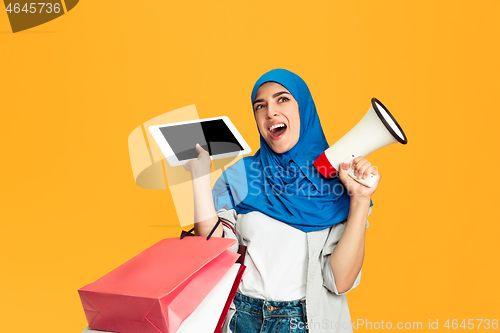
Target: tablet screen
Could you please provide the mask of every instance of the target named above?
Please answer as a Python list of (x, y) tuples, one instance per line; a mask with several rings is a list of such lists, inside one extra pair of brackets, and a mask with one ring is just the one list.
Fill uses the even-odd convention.
[(215, 155), (234, 152), (243, 150), (243, 148), (222, 119), (218, 119), (201, 122), (162, 127), (158, 128), (174, 152), (179, 161), (197, 158), (198, 154), (195, 149), (196, 143), (199, 143), (204, 149), (208, 151), (210, 155)]

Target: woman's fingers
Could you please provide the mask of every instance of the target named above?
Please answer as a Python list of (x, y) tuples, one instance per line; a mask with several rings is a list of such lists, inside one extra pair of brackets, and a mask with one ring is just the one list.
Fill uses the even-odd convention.
[(364, 179), (368, 178), (370, 174), (375, 174), (376, 169), (375, 168), (376, 167), (372, 166), (369, 167), (363, 171), (361, 178)]
[(360, 157), (355, 158), (353, 161), (354, 167), (353, 165), (354, 173), (354, 174), (358, 176), (359, 178), (366, 179), (371, 173), (375, 174), (375, 168), (369, 161), (364, 158), (360, 156)]
[(356, 161), (355, 163), (353, 160), (353, 168), (354, 174), (358, 176), (360, 178), (364, 171), (365, 170), (371, 165), (365, 158), (359, 157), (355, 159)]
[(196, 147), (196, 151), (197, 151), (199, 155), (198, 156), (199, 160), (201, 158), (210, 158), (210, 156), (206, 150), (200, 145), (197, 142)]
[(366, 178), (370, 173), (370, 172), (373, 167), (370, 162), (367, 162), (363, 164), (364, 165), (360, 167), (358, 174), (361, 178)]
[(198, 156), (199, 159), (201, 157), (203, 153), (207, 153), (203, 148), (202, 146), (197, 143), (196, 146), (196, 150), (199, 155)]
[(212, 167), (211, 160), (209, 153), (205, 150), (204, 150), (202, 146), (198, 144), (196, 144), (195, 148), (198, 154), (197, 159), (190, 160), (185, 164), (183, 166), (186, 171), (193, 173), (198, 176), (203, 175), (210, 173), (211, 167)]
[(377, 188), (381, 178), (381, 176), (377, 168), (365, 159), (362, 157), (358, 157), (353, 160), (352, 167), (356, 172), (359, 176), (357, 177), (365, 179), (371, 174), (378, 176), (376, 182), (372, 187), (368, 187), (356, 181), (347, 175), (347, 171), (351, 165), (350, 163), (341, 163), (340, 168), (339, 177), (351, 197), (353, 196), (370, 198), (373, 194)]
[(340, 166), (341, 166), (341, 170), (348, 170), (350, 168), (351, 164), (352, 163), (341, 163)]
[(361, 156), (357, 156), (359, 157), (354, 158), (352, 162), (354, 164), (356, 164), (364, 158)]
[(202, 146), (197, 143), (195, 147), (196, 151), (199, 153), (203, 152), (204, 151), (205, 151)]
[(347, 172), (347, 171), (350, 167), (351, 164), (349, 163), (342, 163), (341, 161), (340, 166), (340, 168), (339, 177), (344, 184), (346, 184), (346, 177), (348, 177)]

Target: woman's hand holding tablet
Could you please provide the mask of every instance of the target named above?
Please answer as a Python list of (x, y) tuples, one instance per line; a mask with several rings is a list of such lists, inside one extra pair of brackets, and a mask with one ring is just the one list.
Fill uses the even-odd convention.
[(197, 178), (211, 173), (211, 161), (209, 153), (205, 150), (198, 144), (196, 144), (196, 150), (199, 154), (197, 159), (193, 160), (189, 160), (186, 164), (183, 165), (184, 169), (192, 174), (192, 178)]

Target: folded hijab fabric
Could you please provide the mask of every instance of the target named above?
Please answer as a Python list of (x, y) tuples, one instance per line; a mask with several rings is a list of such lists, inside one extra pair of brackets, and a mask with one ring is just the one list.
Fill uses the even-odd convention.
[(252, 107), (258, 88), (263, 84), (270, 81), (278, 83), (285, 87), (298, 102), (300, 117), (300, 133), (298, 143), (287, 152), (277, 154), (268, 145), (264, 138), (260, 134), (260, 148), (254, 156), (245, 157), (228, 168), (216, 182), (212, 192), (216, 210), (225, 209), (235, 209), (238, 214), (244, 214), (254, 211), (258, 211), (306, 232), (321, 230), (348, 219), (350, 197), (339, 178), (326, 179), (317, 171), (313, 164), (317, 157), (323, 153), (329, 146), (324, 135), (312, 96), (305, 82), (297, 75), (285, 69), (274, 69), (261, 76), (254, 86), (251, 97)]

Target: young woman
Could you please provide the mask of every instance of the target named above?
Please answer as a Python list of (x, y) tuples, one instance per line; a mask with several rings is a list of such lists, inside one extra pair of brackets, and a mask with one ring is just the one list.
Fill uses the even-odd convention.
[(266, 73), (256, 82), (251, 95), (254, 115), (260, 135), (260, 150), (253, 156), (245, 157), (229, 167), (217, 181), (211, 195), (210, 182), (210, 156), (197, 144), (198, 159), (188, 162), (184, 168), (192, 173), (195, 205), (195, 234), (207, 236), (220, 217), (222, 222), (212, 235), (237, 239), (238, 243), (231, 249), (236, 250), (239, 243), (247, 246), (245, 261), (247, 267), (226, 320), (224, 331), (233, 333), (298, 332), (324, 333), (352, 331), (349, 311), (345, 294), (359, 284), (364, 254), (365, 231), (368, 226), (367, 216), (371, 213), (371, 197), (379, 185), (369, 188), (357, 182), (347, 175), (347, 170), (352, 166), (357, 176), (366, 178), (371, 173), (380, 177), (378, 170), (362, 157), (356, 157), (352, 164), (341, 164), (338, 178), (324, 179), (314, 167), (313, 162), (328, 147), (311, 94), (305, 82), (298, 75), (283, 69), (275, 69)]

